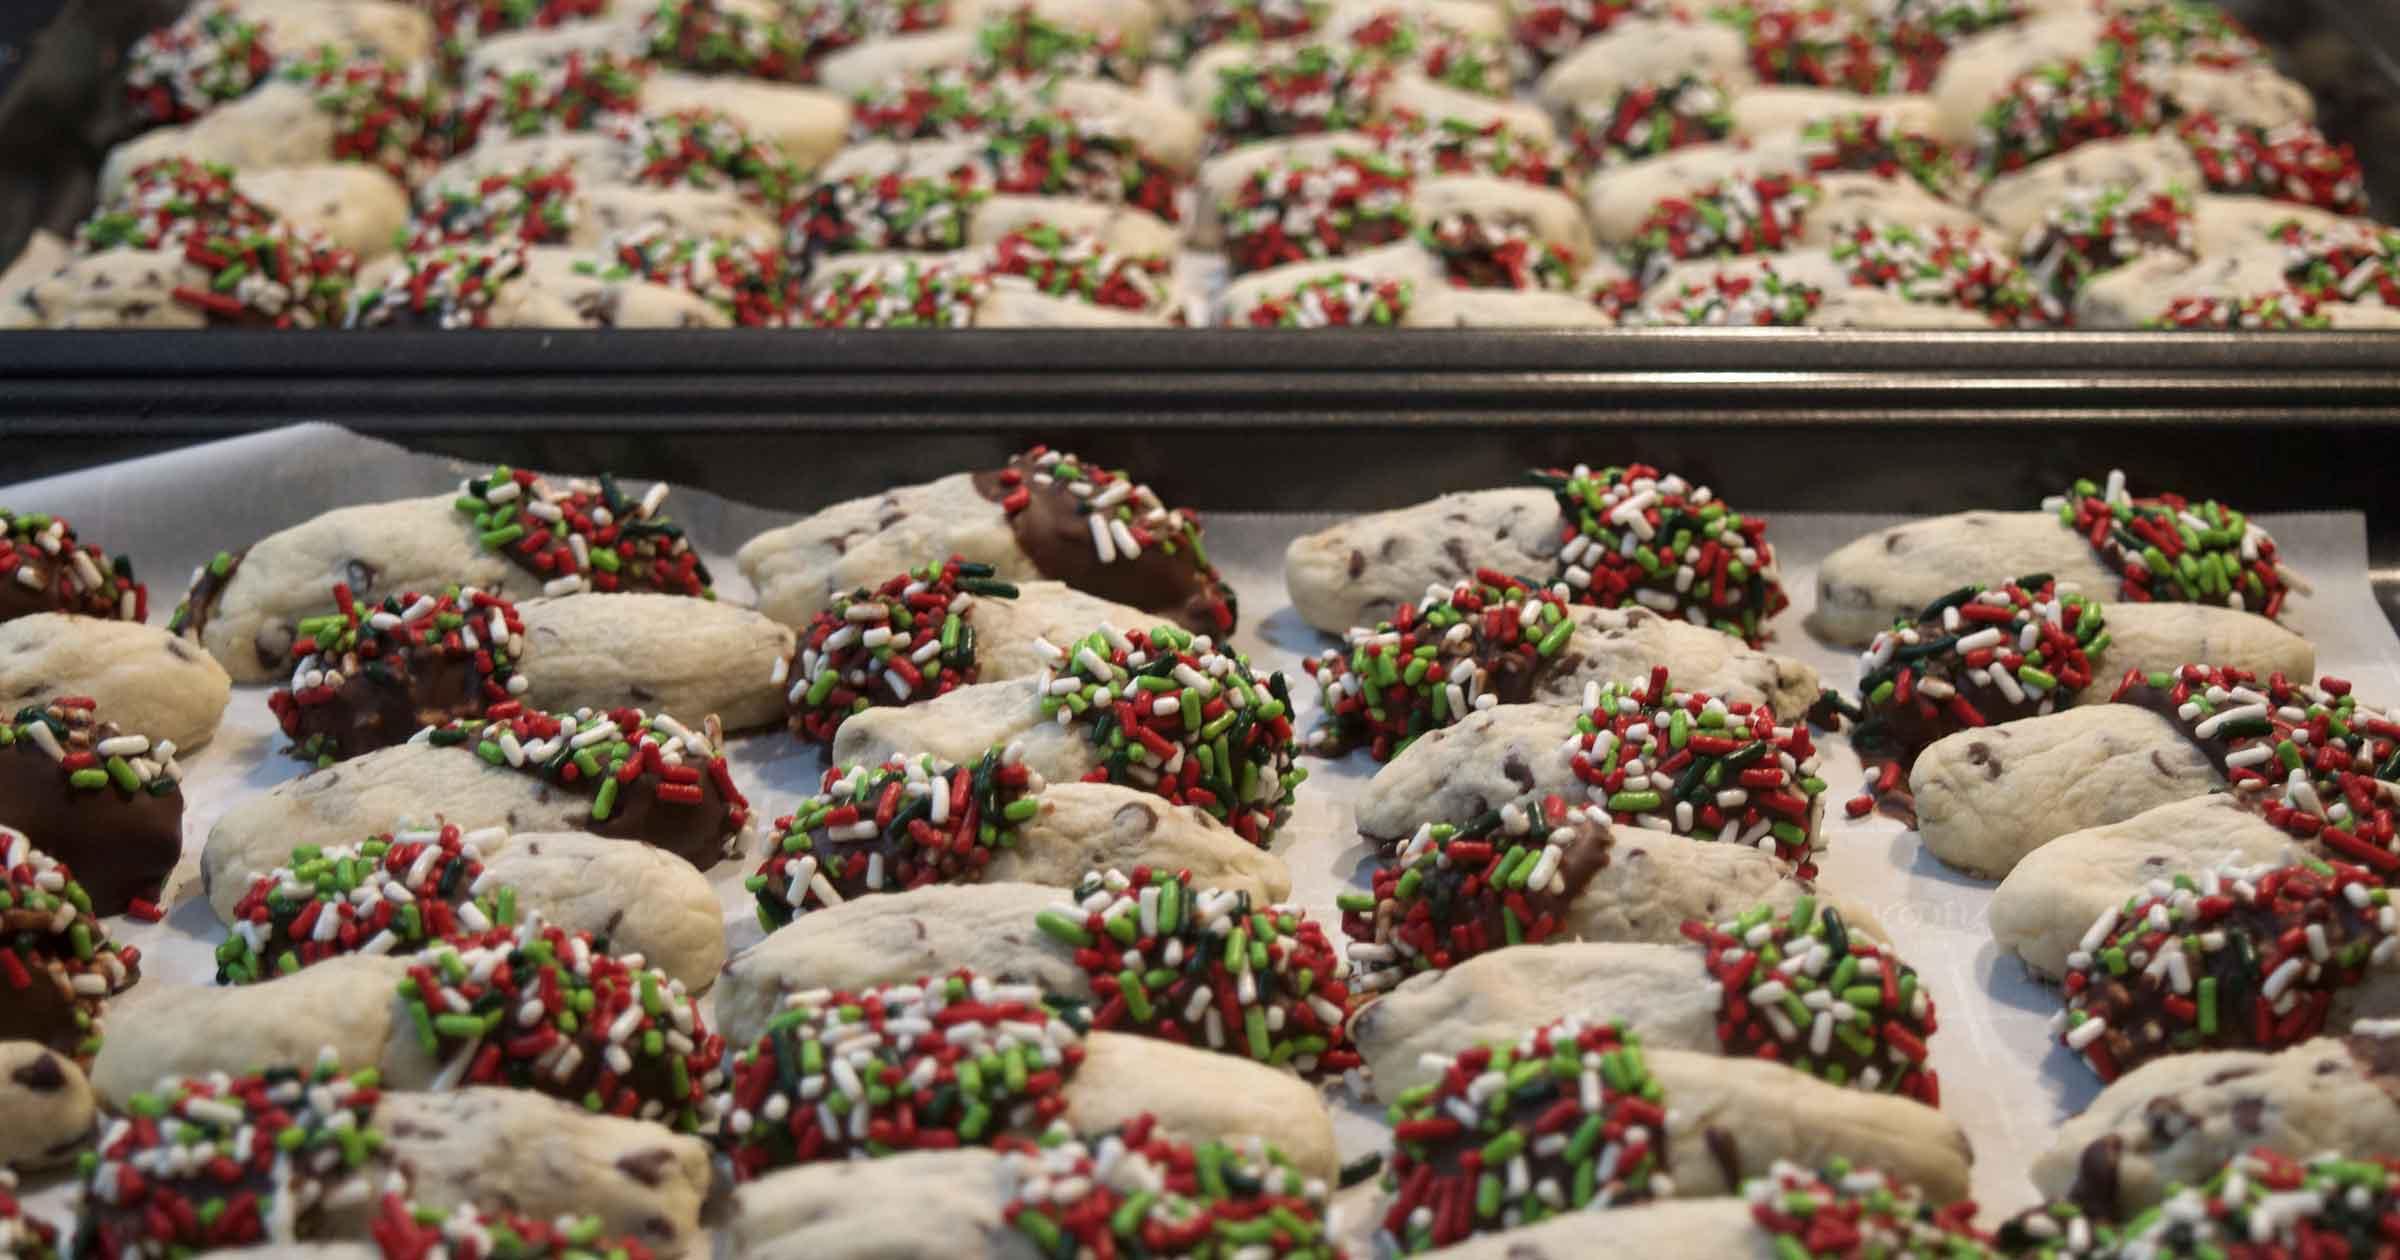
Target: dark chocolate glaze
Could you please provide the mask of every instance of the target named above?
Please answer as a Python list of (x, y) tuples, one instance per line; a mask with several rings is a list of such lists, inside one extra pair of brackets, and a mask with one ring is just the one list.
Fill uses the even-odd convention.
[(344, 662), (345, 679), (334, 695), (319, 702), (295, 705), (288, 734), (295, 740), (291, 752), (313, 761), (312, 738), (318, 737), (322, 754), (344, 759), (405, 742), (420, 729), (482, 714), (484, 696), (470, 657), (447, 657), (436, 644), (400, 655), (379, 658), (390, 676), (380, 681), (360, 670), (355, 656)]
[(0, 1041), (22, 1040), (37, 1043), (64, 1056), (88, 1062), (82, 1051), (102, 1006), (98, 999), (76, 999), (62, 964), (39, 957), (19, 957), (28, 974), (28, 983), (18, 987), (6, 971), (0, 971)]
[[(1008, 516), (1016, 542), (1043, 576), (1090, 594), (1160, 614), (1191, 631), (1225, 638), (1233, 629), (1235, 598), (1213, 569), (1201, 569), (1188, 548), (1180, 546), (1172, 556), (1157, 546), (1145, 548), (1138, 557), (1103, 563), (1095, 552), (1082, 501), (1058, 481), (1044, 486), (1034, 481), (1035, 466), (1020, 455), (1010, 460), (1029, 496), (1025, 508)], [(1001, 469), (975, 472), (972, 485), (987, 500), (999, 504), (1016, 489), (1003, 483)]]
[[(87, 891), (95, 915), (122, 914), (136, 898), (158, 902), (161, 888), (181, 854), (183, 801), (179, 790), (155, 794), (145, 791), (125, 792), (114, 784), (96, 789), (74, 789), (57, 764), (28, 738), (0, 750), (0, 822), (23, 832), (34, 846), (65, 864)], [(110, 736), (117, 732), (105, 723), (100, 729)]]
[(225, 591), (238, 571), (248, 548), (230, 552), (231, 559), (222, 578), (216, 574), (204, 563), (183, 601), (171, 618), (168, 629), (196, 643), (202, 641), (203, 633)]
[(2374, 1084), (2400, 1104), (2400, 1036), (2377, 1037), (2360, 1035), (2349, 1035), (2341, 1039), (2360, 1071)]
[(2120, 1192), (2120, 1170), (2123, 1148), (2123, 1139), (2113, 1133), (2088, 1144), (2078, 1158), (2076, 1175), (2066, 1197), (2086, 1214), (2101, 1221), (2113, 1221), (2117, 1217)]

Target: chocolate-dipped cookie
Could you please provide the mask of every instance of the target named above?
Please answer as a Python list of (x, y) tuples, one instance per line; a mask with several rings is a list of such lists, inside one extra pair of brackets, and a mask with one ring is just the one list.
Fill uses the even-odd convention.
[(139, 622), (147, 618), (147, 587), (134, 580), (132, 565), (123, 555), (111, 560), (98, 546), (82, 542), (63, 518), (43, 513), (16, 513), (0, 507), (0, 621), (41, 612), (62, 612)]
[(84, 889), (63, 864), (34, 847), (25, 835), (0, 825), (0, 951), (0, 1041), (32, 1041), (88, 1065), (100, 1042), (105, 1001), (128, 988), (140, 978), (140, 952), (111, 942)]
[(1149, 487), (1061, 452), (1036, 447), (1001, 466), (835, 505), (802, 522), (758, 536), (740, 549), (738, 564), (760, 589), (760, 609), (786, 624), (803, 625), (844, 593), (946, 555), (991, 566), (1000, 580), (1048, 577), (1087, 593), (1162, 615), (1200, 634), (1230, 634), (1236, 619), (1234, 595), (1206, 556), (1198, 517), (1167, 506)]
[(357, 601), (346, 584), (333, 587), (334, 613), (300, 620), (292, 651), (297, 658), (289, 682), (269, 695), (269, 707), (281, 724), (294, 756), (321, 766), (407, 741), (420, 730), (466, 716), (511, 716), (511, 701), (526, 688), (518, 666), (524, 652), (522, 624), (511, 602), (473, 588), (451, 588), (438, 594), (398, 593), (372, 605)]
[(131, 912), (156, 918), (162, 886), (181, 854), (183, 800), (173, 746), (103, 721), (88, 698), (64, 697), (18, 710), (13, 721), (0, 721), (0, 822), (25, 834), (35, 846), (78, 872), (94, 913), (105, 916)]

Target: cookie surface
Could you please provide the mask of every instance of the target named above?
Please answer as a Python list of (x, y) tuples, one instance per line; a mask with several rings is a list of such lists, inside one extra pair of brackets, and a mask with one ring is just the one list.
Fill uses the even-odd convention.
[(97, 1111), (92, 1090), (83, 1072), (68, 1058), (32, 1041), (0, 1041), (0, 1169), (32, 1169), (52, 1166), (68, 1160), (92, 1130)]
[(2064, 975), (2068, 957), (2101, 916), (2142, 891), (2152, 881), (2193, 875), (2228, 862), (2245, 867), (2289, 861), (2298, 852), (2294, 839), (2224, 793), (2212, 793), (2156, 806), (2126, 819), (2061, 835), (2024, 856), (1994, 891), (1988, 912), (1993, 936), (2002, 951), (2016, 955), (2034, 973), (2054, 981)]
[(2101, 704), (1952, 734), (1926, 747), (1909, 775), (1923, 844), (1934, 855), (1968, 873), (1995, 880), (2007, 875), (2026, 855), (2061, 835), (2131, 818), (2145, 810), (2219, 789), (2226, 781), (2210, 759), (2171, 720), (2130, 704)]
[(1956, 589), (1977, 582), (1992, 584), (2042, 572), (2055, 577), (2061, 589), (2105, 600), (2117, 590), (2118, 578), (2107, 570), (2084, 540), (2051, 513), (1976, 511), (1910, 521), (1854, 540), (1827, 556), (1818, 569), (1817, 602), (1805, 622), (1812, 635), (1832, 643), (1863, 648), (1876, 634)]
[(1030, 1239), (1011, 1228), (1000, 1212), (1006, 1201), (1001, 1155), (987, 1149), (911, 1151), (873, 1160), (815, 1164), (786, 1170), (739, 1187), (735, 1192), (729, 1230), (735, 1252), (753, 1260), (910, 1260), (927, 1256), (955, 1257), (959, 1260), (1038, 1260), (1041, 1254)]
[(42, 613), (0, 622), (0, 707), (9, 711), (62, 696), (89, 697), (123, 730), (173, 742), (179, 749), (195, 749), (212, 738), (230, 700), (231, 681), (225, 670), (199, 650), (162, 629), (136, 623)]
[(776, 659), (790, 652), (792, 632), (756, 612), (719, 602), (658, 593), (584, 594), (528, 601), (519, 606), (526, 637), (527, 702), (549, 710), (635, 706), (696, 724), (711, 714), (721, 717), (727, 730), (748, 730), (781, 722), (782, 698), (767, 680)]
[(1557, 565), (1560, 514), (1554, 494), (1544, 488), (1530, 487), (1456, 493), (1403, 509), (1362, 515), (1292, 541), (1284, 556), (1285, 579), (1294, 607), (1309, 625), (1335, 635), (1388, 618), (1397, 604), (1418, 600), (1429, 586), (1450, 586), (1472, 578), (1479, 567), (1532, 579), (1547, 579)]
[(2260, 1144), (2287, 1151), (2337, 1150), (2353, 1156), (2400, 1156), (2400, 1037), (2353, 1035), (2321, 1037), (2280, 1052), (2228, 1051), (2189, 1054), (2159, 1059), (2128, 1073), (2104, 1090), (2080, 1115), (2060, 1125), (2054, 1145), (2034, 1159), (2030, 1177), (2046, 1199), (2067, 1198), (2096, 1214), (2132, 1214), (2159, 1201), (2173, 1183), (2195, 1184), (2238, 1153)]

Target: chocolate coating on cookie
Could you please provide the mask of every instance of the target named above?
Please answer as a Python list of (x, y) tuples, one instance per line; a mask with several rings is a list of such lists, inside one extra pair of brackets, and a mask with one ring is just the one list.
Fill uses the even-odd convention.
[(61, 612), (139, 622), (147, 617), (147, 589), (134, 579), (130, 562), (121, 556), (111, 561), (99, 547), (81, 542), (64, 519), (40, 513), (14, 513), (0, 507), (0, 622), (40, 613)]
[(303, 621), (293, 650), (301, 657), (289, 684), (270, 695), (268, 704), (293, 742), (292, 754), (321, 765), (403, 742), (422, 728), (507, 706), (521, 686), (517, 664), (523, 652), (523, 628), (512, 603), (470, 588), (435, 595), (397, 594), (371, 606), (358, 604), (345, 584), (334, 588), (337, 613)]
[[(0, 822), (23, 832), (35, 846), (76, 870), (97, 915), (125, 913), (137, 901), (154, 903), (181, 853), (183, 804), (171, 747), (121, 732), (113, 723), (99, 721), (89, 699), (63, 698), (44, 707), (19, 710), (13, 721), (0, 721)], [(102, 753), (103, 746), (127, 751)]]
[[(97, 1048), (105, 999), (131, 986), (139, 977), (140, 952), (115, 945), (90, 907), (88, 895), (66, 866), (34, 847), (24, 834), (0, 827), (0, 1041), (32, 1041), (87, 1064)], [(56, 1073), (55, 1062), (40, 1060)], [(35, 1081), (19, 1082), (39, 1089)]]
[(1200, 525), (1191, 513), (1167, 508), (1153, 492), (1123, 475), (1080, 463), (1075, 457), (1036, 447), (1000, 469), (975, 472), (972, 483), (982, 497), (1003, 507), (1017, 543), (1040, 573), (1084, 592), (1163, 614), (1194, 633), (1228, 636), (1236, 626), (1235, 596), (1202, 551)]

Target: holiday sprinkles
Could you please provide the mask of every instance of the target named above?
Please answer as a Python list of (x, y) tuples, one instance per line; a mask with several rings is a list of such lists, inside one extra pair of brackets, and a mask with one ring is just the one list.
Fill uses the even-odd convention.
[(139, 950), (111, 941), (87, 894), (65, 865), (33, 847), (27, 836), (0, 825), (0, 1025), (5, 1039), (34, 1040), (69, 1055), (88, 1067), (103, 1035), (102, 1013), (107, 999), (131, 987), (141, 976)]
[(512, 602), (472, 588), (450, 588), (438, 595), (400, 592), (372, 605), (358, 601), (345, 583), (334, 586), (335, 613), (300, 619), (291, 652), (298, 659), (288, 683), (269, 695), (268, 704), (299, 758), (322, 765), (404, 741), (424, 727), (467, 716), (509, 717), (530, 682), (516, 666), (524, 651), (522, 623)]
[(741, 1049), (731, 1060), (717, 1139), (732, 1161), (737, 1180), (751, 1180), (775, 1169), (821, 1160), (994, 1144), (1005, 1135), (1039, 1132), (1065, 1110), (1064, 1088), (1085, 1055), (1079, 1028), (1054, 1011), (1036, 986), (1001, 983), (963, 971), (944, 977), (850, 992), (819, 990), (791, 994), (755, 1045)]
[(396, 1191), (385, 1193), (370, 1230), (385, 1260), (651, 1260), (652, 1252), (636, 1238), (607, 1238), (603, 1221), (597, 1216), (565, 1217), (544, 1221), (511, 1213), (485, 1212), (465, 1202), (444, 1211), (412, 1204)]
[(1690, 259), (1779, 252), (1797, 241), (1807, 213), (1822, 194), (1814, 179), (1780, 174), (1730, 180), (1690, 194), (1667, 197), (1656, 206), (1621, 253), (1628, 268), (1649, 284), (1659, 279), (1673, 262)]
[(136, 580), (129, 557), (110, 558), (99, 546), (83, 542), (64, 518), (40, 512), (13, 512), (0, 506), (0, 621), (33, 613), (55, 611), (108, 619), (142, 622), (148, 617), (147, 587)]
[(661, 511), (670, 487), (658, 482), (637, 498), (625, 494), (612, 475), (555, 482), (503, 464), (484, 477), (463, 480), (454, 503), (460, 514), (470, 520), (483, 549), (499, 552), (544, 583), (544, 596), (631, 590), (714, 598), (710, 575), (681, 527)]
[(1723, 993), (1717, 1036), (1725, 1054), (1778, 1061), (1837, 1085), (1904, 1096), (1934, 1107), (1940, 1105), (1939, 1081), (1929, 1064), (1926, 1042), (1938, 1028), (1933, 1003), (1914, 971), (1887, 947), (1860, 938), (1833, 908), (1804, 893), (1784, 915), (1763, 904), (1715, 925), (1687, 922), (1683, 933), (1706, 950), (1706, 968)]
[(713, 717), (696, 733), (665, 714), (650, 715), (632, 708), (551, 713), (522, 707), (506, 715), (460, 719), (420, 731), (410, 742), (468, 750), (492, 767), (523, 773), (592, 798), (584, 825), (596, 834), (631, 836), (665, 849), (704, 869), (733, 849), (748, 821), (749, 803), (734, 784), (722, 750), (723, 740)]
[(440, 828), (383, 834), (352, 845), (300, 846), (286, 863), (256, 878), (236, 905), (228, 935), (216, 950), (218, 984), (243, 984), (272, 979), (338, 956), (399, 954), (419, 950), (463, 932), (475, 936), (518, 921), (514, 889), (495, 883), (481, 862), (481, 845), (505, 836), (496, 828), (467, 834), (448, 824)]
[(1522, 703), (1536, 694), (1575, 631), (1563, 584), (1541, 589), (1486, 568), (1446, 591), (1436, 587), (1417, 602), (1399, 606), (1393, 620), (1347, 632), (1348, 650), (1330, 649), (1303, 663), (1303, 670), (1319, 685), (1325, 718), (1309, 738), (1309, 750), (1330, 757), (1364, 745), (1378, 762), (1397, 755), (1422, 734), (1499, 703)]
[(1563, 932), (1575, 899), (1609, 862), (1615, 838), (1604, 805), (1573, 806), (1556, 793), (1509, 803), (1466, 824), (1426, 823), (1373, 875), (1370, 893), (1344, 892), (1337, 897), (1359, 990), (1371, 992), (1394, 986), (1416, 972), (1445, 970), (1477, 955), (1506, 946), (1542, 943)]
[(1622, 1026), (1568, 1017), (1509, 1044), (1480, 1044), (1457, 1055), (1437, 1080), (1404, 1090), (1386, 1110), (1395, 1145), (1384, 1181), (1394, 1198), (1382, 1217), (1381, 1239), (1400, 1252), (1414, 1253), (1457, 1243), (1475, 1234), (1532, 1224), (1568, 1212), (1632, 1205), (1675, 1193), (1667, 1168), (1667, 1099), (1664, 1086), (1650, 1073), (1637, 1038)]
[(1308, 773), (1296, 765), (1288, 688), (1280, 672), (1262, 680), (1252, 672), (1245, 657), (1217, 649), (1211, 640), (1167, 625), (1127, 633), (1105, 626), (1063, 647), (1037, 641), (1049, 662), (1041, 678), (1041, 714), (1063, 725), (1080, 725), (1098, 763), (1085, 780), (1126, 784), (1202, 810), (1262, 848), (1290, 816), (1292, 793)]
[(1570, 601), (1613, 608), (1635, 603), (1664, 615), (1711, 627), (1760, 647), (1766, 638), (1765, 622), (1788, 605), (1762, 519), (1732, 510), (1707, 488), (1643, 464), (1592, 469), (1587, 466), (1539, 471), (1532, 479), (1555, 492), (1562, 512), (1559, 579), (1570, 589)]
[(1569, 767), (1593, 804), (1605, 806), (1611, 823), (1754, 847), (1776, 854), (1805, 879), (1815, 876), (1814, 858), (1828, 843), (1820, 829), (1825, 783), (1817, 774), (1818, 758), (1805, 725), (1779, 726), (1768, 707), (1669, 689), (1666, 669), (1655, 667), (1647, 685), (1587, 683), (1577, 733), (1568, 740)]
[(2050, 713), (2074, 703), (2077, 694), (2092, 683), (2110, 642), (2101, 605), (2073, 593), (2062, 593), (2046, 574), (1992, 586), (1971, 585), (1940, 598), (1913, 618), (1877, 634), (1859, 661), (1862, 715), (1853, 738), (1870, 757), (1888, 758), (1903, 772), (1930, 743), (1957, 731)]
[(498, 1084), (530, 1089), (578, 1103), (590, 1112), (651, 1120), (686, 1133), (712, 1129), (726, 1048), (682, 985), (634, 955), (611, 955), (604, 938), (547, 925), (529, 914), (521, 924), (461, 933), (415, 957), (397, 991), (424, 1054), (443, 1064), (434, 1088)]
[(1146, 1112), (1114, 1131), (1089, 1139), (1080, 1139), (1061, 1121), (1032, 1143), (1012, 1143), (1002, 1158), (1007, 1200), (1000, 1215), (1046, 1255), (1197, 1257), (1236, 1256), (1249, 1260), (1335, 1260), (1343, 1251), (1327, 1236), (1328, 1188), (1321, 1179), (1309, 1178), (1273, 1147), (1255, 1141), (1240, 1146), (1214, 1141), (1194, 1145), (1173, 1141)]
[(1936, 1209), (1916, 1187), (1897, 1182), (1886, 1174), (1836, 1158), (1815, 1173), (1784, 1160), (1777, 1160), (1767, 1175), (1745, 1182), (1740, 1194), (1750, 1203), (1753, 1225), (1772, 1238), (1775, 1255), (1793, 1260), (1986, 1260), (1997, 1255), (1974, 1224), (1975, 1205), (1965, 1200)]
[(982, 598), (1014, 599), (1018, 588), (993, 578), (993, 567), (955, 557), (899, 574), (874, 588), (860, 588), (837, 598), (797, 636), (792, 654), (778, 662), (770, 682), (784, 691), (792, 731), (804, 740), (830, 745), (845, 718), (869, 708), (924, 702), (978, 680), (975, 603)]
[(2067, 1005), (2053, 1026), (2064, 1045), (2082, 1056), (2104, 1080), (2112, 1080), (2159, 1055), (2220, 1048), (2276, 1049), (2305, 1041), (2325, 1028), (2338, 991), (2363, 983), (2370, 973), (2400, 968), (2400, 912), (2389, 889), (2362, 867), (2308, 860), (2296, 865), (2259, 870), (2219, 869), (2157, 881), (2096, 921), (2068, 959), (2064, 983)]
[(104, 1121), (94, 1150), (82, 1156), (82, 1217), (97, 1256), (167, 1260), (195, 1252), (325, 1236), (332, 1215), (371, 1204), (384, 1135), (370, 1124), (381, 1093), (373, 1070), (345, 1074), (329, 1057), (308, 1068), (276, 1068), (252, 1075), (189, 1077), (164, 1081), (157, 1090), (128, 1097), (123, 1112)]
[(1072, 902), (1040, 912), (1035, 923), (1044, 935), (1074, 951), (1075, 963), (1089, 974), (1094, 994), (1089, 1027), (1137, 1032), (1310, 1074), (1344, 1072), (1359, 1065), (1359, 1055), (1346, 1044), (1345, 1015), (1350, 999), (1347, 966), (1320, 925), (1296, 907), (1253, 905), (1247, 892), (1197, 887), (1188, 873), (1138, 867), (1128, 874), (1113, 870), (1087, 874), (1073, 891)]
[(2278, 616), (2295, 582), (2281, 564), (2274, 539), (2242, 513), (2212, 500), (2195, 504), (2173, 492), (2138, 498), (2132, 495), (2122, 472), (2113, 470), (2104, 484), (2079, 479), (2064, 496), (2046, 501), (2044, 507), (2057, 512), (2062, 525), (2086, 537), (2104, 564), (2123, 576), (2118, 597), (2131, 602), (2206, 602), (2246, 610), (2272, 618)]
[(779, 835), (748, 882), (762, 927), (771, 932), (808, 910), (832, 907), (863, 895), (910, 890), (931, 884), (977, 882), (994, 852), (1013, 847), (1019, 826), (1039, 813), (1044, 780), (1024, 766), (1014, 747), (991, 750), (973, 766), (953, 766), (927, 754), (874, 767), (859, 765), (827, 770), (821, 793), (804, 799), (794, 813), (776, 821)]

